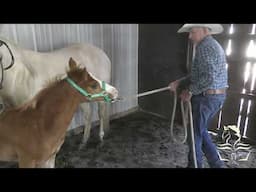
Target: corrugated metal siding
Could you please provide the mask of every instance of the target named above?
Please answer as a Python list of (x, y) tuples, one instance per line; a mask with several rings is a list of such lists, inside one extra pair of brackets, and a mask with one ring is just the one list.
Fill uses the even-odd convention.
[[(90, 43), (104, 50), (109, 57), (112, 63), (112, 85), (118, 89), (121, 96), (137, 94), (138, 86), (138, 24), (0, 24), (0, 35), (8, 39), (13, 40), (22, 47), (42, 52), (61, 48), (75, 42), (82, 42)], [(111, 115), (119, 113), (130, 109), (136, 107), (138, 103), (137, 99), (111, 104)], [(78, 112), (72, 122), (71, 128), (81, 125), (83, 120), (82, 114)], [(93, 103), (93, 120), (98, 120), (96, 105)]]

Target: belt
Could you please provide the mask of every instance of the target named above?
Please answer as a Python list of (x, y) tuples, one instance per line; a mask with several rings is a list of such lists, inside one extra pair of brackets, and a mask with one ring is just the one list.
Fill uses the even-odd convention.
[(202, 93), (203, 95), (212, 94), (225, 94), (226, 93), (226, 89), (225, 88), (223, 89), (209, 89), (205, 91)]

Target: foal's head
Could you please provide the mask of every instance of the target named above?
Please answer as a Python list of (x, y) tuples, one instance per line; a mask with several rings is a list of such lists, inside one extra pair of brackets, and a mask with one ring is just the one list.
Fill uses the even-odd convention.
[(95, 79), (89, 74), (85, 67), (83, 68), (79, 68), (73, 58), (70, 58), (69, 62), (69, 66), (70, 70), (67, 73), (67, 80), (70, 85), (71, 86), (78, 91), (86, 98), (84, 101), (103, 101), (103, 100), (107, 101), (111, 101), (113, 97), (113, 95), (107, 91), (105, 89), (104, 82), (102, 82), (103, 86)]

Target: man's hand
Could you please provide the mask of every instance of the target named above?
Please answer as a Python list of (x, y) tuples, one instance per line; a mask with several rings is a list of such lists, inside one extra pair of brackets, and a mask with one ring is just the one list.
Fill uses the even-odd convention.
[(181, 100), (184, 101), (188, 101), (186, 102), (190, 101), (190, 100), (192, 96), (191, 92), (188, 91), (190, 90), (183, 90), (180, 95)]
[(179, 81), (177, 80), (172, 82), (168, 85), (170, 89), (170, 91), (176, 92), (174, 91), (176, 91), (178, 86), (179, 86)]

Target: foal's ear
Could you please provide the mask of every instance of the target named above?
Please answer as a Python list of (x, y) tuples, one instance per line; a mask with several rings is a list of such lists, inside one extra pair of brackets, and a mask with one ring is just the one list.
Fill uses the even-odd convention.
[(85, 80), (88, 80), (89, 75), (90, 76), (85, 66), (83, 69), (83, 73), (85, 76)]
[(77, 67), (77, 63), (75, 61), (72, 57), (70, 57), (69, 62), (69, 68), (71, 69), (75, 69)]

